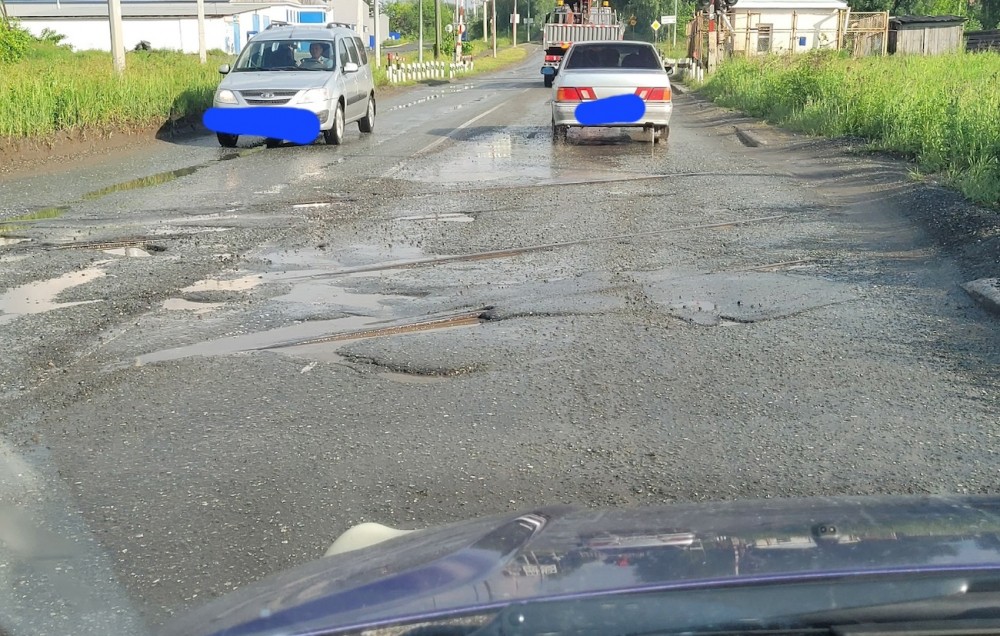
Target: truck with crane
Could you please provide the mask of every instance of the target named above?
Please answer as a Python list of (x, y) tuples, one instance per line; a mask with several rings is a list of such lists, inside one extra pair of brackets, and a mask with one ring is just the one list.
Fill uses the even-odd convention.
[(554, 11), (546, 16), (543, 28), (543, 39), (544, 61), (541, 70), (545, 87), (551, 87), (565, 52), (573, 42), (612, 40), (624, 40), (625, 26), (616, 13), (609, 5), (608, 0), (604, 0), (598, 5), (597, 0), (571, 0), (572, 4), (566, 4), (566, 0), (557, 0), (557, 5)]

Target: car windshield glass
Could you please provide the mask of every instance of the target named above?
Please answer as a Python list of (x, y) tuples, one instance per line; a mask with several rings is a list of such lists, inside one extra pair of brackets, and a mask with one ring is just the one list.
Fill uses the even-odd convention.
[(268, 40), (256, 42), (251, 41), (238, 58), (233, 70), (237, 72), (258, 71), (290, 71), (301, 70), (314, 71), (331, 70), (333, 66), (331, 52), (333, 43), (323, 40), (290, 40)]
[(622, 68), (645, 69), (662, 69), (655, 51), (651, 46), (642, 44), (619, 43), (621, 44), (609, 43), (608, 44), (577, 46), (569, 55), (566, 64), (566, 69), (613, 69)]

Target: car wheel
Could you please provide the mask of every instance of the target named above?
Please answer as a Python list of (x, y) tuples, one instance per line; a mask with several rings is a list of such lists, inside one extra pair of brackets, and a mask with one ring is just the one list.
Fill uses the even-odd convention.
[(333, 125), (330, 129), (323, 132), (325, 141), (329, 145), (341, 145), (344, 139), (345, 119), (344, 109), (342, 102), (338, 102), (334, 117)]
[(557, 125), (553, 124), (553, 141), (558, 142), (562, 142), (566, 141), (568, 134), (568, 126), (562, 125)]
[(217, 133), (217, 138), (219, 143), (222, 147), (229, 148), (233, 148), (237, 146), (239, 136), (238, 135), (222, 133)]
[(267, 138), (264, 143), (267, 148), (275, 148), (281, 146), (281, 141), (277, 139)]
[(662, 126), (657, 129), (654, 138), (654, 143), (659, 143), (667, 141), (669, 134), (669, 126)]
[(376, 111), (376, 105), (374, 95), (371, 95), (368, 101), (368, 106), (366, 114), (364, 118), (358, 121), (359, 129), (362, 133), (372, 133), (374, 128)]
[(543, 77), (544, 83), (544, 87), (548, 88), (552, 87), (554, 78), (552, 75), (547, 75)]

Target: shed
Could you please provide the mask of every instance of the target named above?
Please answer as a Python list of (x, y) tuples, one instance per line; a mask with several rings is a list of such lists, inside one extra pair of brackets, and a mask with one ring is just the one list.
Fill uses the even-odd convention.
[(844, 13), (848, 10), (848, 4), (843, 0), (740, 0), (730, 11), (728, 16), (732, 31), (732, 52), (750, 55), (773, 53), (791, 53), (817, 49), (838, 49)]
[(889, 21), (888, 50), (890, 54), (898, 53), (903, 54), (932, 55), (958, 52), (963, 46), (964, 17), (948, 15), (938, 16), (907, 16), (891, 17)]

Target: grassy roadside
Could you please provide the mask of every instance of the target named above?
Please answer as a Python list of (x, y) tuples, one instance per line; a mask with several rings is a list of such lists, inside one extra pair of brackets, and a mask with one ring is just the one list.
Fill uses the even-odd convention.
[[(113, 73), (110, 53), (96, 51), (76, 52), (50, 43), (39, 42), (31, 45), (28, 55), (20, 61), (0, 65), (0, 140), (42, 140), (58, 133), (77, 131), (129, 131), (153, 129), (171, 121), (198, 119), (211, 104), (213, 94), (220, 80), (218, 65), (232, 61), (231, 57), (219, 52), (211, 53), (207, 64), (200, 64), (197, 56), (167, 51), (129, 52), (126, 57), (126, 71), (122, 79)], [(493, 58), (490, 50), (480, 46), (475, 59), (475, 71), (469, 75), (493, 71), (523, 60), (528, 50), (523, 46), (516, 48), (499, 48), (497, 58)], [(375, 70), (377, 86), (389, 86), (384, 67)]]
[(34, 44), (26, 59), (0, 66), (0, 130), (0, 138), (36, 138), (74, 129), (119, 130), (141, 129), (188, 117), (197, 117), (209, 105), (219, 80), (218, 65), (230, 61), (230, 57), (220, 53), (211, 55), (207, 65), (201, 65), (196, 55), (157, 51), (127, 53), (124, 78), (115, 77), (109, 53), (91, 51), (75, 53), (65, 48), (46, 43)]
[(1000, 75), (1000, 53), (963, 54), (929, 57), (905, 56), (853, 59), (834, 52), (803, 55), (730, 60), (698, 90), (720, 104), (808, 134), (828, 136), (852, 136), (866, 139), (873, 148), (898, 153), (916, 161), (922, 171), (939, 174), (974, 202), (995, 206), (1000, 204)]

